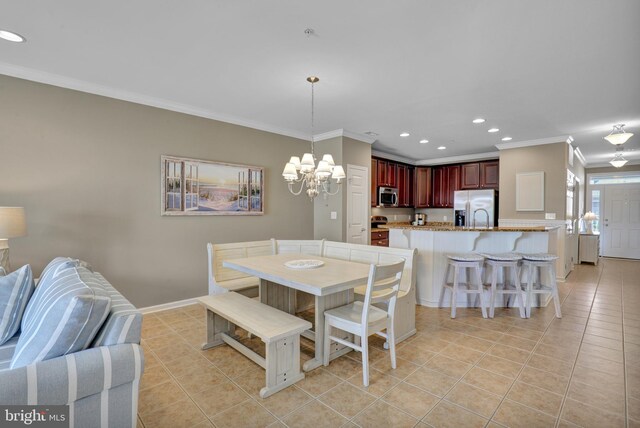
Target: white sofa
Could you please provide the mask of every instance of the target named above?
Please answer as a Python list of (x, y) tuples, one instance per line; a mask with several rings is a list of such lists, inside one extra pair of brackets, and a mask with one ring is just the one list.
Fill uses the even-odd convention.
[[(261, 255), (291, 253), (332, 258), (370, 264), (386, 264), (395, 262), (402, 258), (406, 261), (395, 313), (395, 328), (397, 343), (415, 334), (416, 276), (417, 251), (413, 249), (402, 249), (355, 244), (321, 240), (272, 240), (225, 244), (208, 244), (209, 263), (209, 294), (218, 294), (230, 291), (240, 292), (250, 297), (257, 296), (259, 279), (231, 269), (223, 268), (222, 263), (227, 260)], [(306, 310), (314, 300), (297, 292), (296, 310)], [(366, 284), (354, 289), (356, 300), (363, 300)]]

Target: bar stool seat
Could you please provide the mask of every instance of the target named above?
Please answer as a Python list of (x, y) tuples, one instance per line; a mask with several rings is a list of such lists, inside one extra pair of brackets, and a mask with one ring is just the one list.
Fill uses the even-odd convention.
[[(521, 254), (522, 258), (522, 273), (526, 275), (525, 286), (527, 298), (526, 301), (526, 313), (527, 317), (531, 317), (531, 309), (534, 294), (551, 294), (553, 298), (554, 302), (556, 317), (560, 318), (562, 317), (556, 277), (556, 265), (557, 255), (545, 253), (535, 253), (533, 254)], [(542, 283), (543, 270), (546, 270), (548, 277), (548, 285)], [(537, 275), (538, 282), (535, 281)]]
[[(483, 317), (487, 318), (486, 306), (483, 299), (484, 287), (482, 281), (482, 267), (484, 263), (484, 257), (476, 253), (447, 254), (447, 266), (443, 280), (439, 303), (441, 308), (444, 300), (444, 294), (447, 289), (451, 291), (451, 318), (456, 318), (457, 297), (458, 293), (473, 294), (479, 295), (480, 305)], [(460, 282), (459, 278), (462, 273), (465, 273), (465, 282)], [(453, 271), (453, 278), (451, 283), (447, 282), (451, 271)], [(475, 272), (475, 284), (471, 280), (471, 272)]]
[[(515, 295), (519, 308), (521, 318), (526, 318), (526, 313), (522, 295), (523, 293), (520, 280), (520, 270), (519, 266), (522, 256), (516, 253), (510, 253), (488, 254), (482, 254), (486, 259), (485, 264), (491, 268), (491, 291), (489, 317), (493, 319), (495, 312), (495, 302), (498, 294), (505, 295)], [(498, 289), (498, 277), (499, 271), (502, 271), (502, 287)], [(508, 284), (508, 274), (510, 272), (513, 280), (512, 284)]]

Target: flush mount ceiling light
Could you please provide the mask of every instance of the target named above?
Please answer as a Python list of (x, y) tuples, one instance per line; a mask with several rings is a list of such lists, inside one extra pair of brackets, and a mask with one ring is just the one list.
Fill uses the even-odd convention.
[(622, 145), (631, 138), (635, 134), (626, 132), (624, 129), (625, 124), (617, 124), (613, 126), (613, 129), (610, 134), (604, 137), (603, 138), (612, 144), (617, 145)]
[(490, 128), (487, 132), (491, 133), (495, 133), (499, 131), (499, 128)]
[(406, 132), (402, 132), (400, 135), (400, 137), (406, 137), (410, 136), (410, 133)]
[(440, 150), (444, 150), (447, 148), (444, 146), (440, 146), (436, 149)]
[(512, 137), (504, 137), (500, 140), (505, 141), (511, 141), (512, 139)]
[(26, 39), (22, 36), (14, 32), (8, 31), (9, 30), (0, 29), (0, 38), (12, 42), (21, 43), (26, 41)]
[(429, 141), (427, 139), (423, 139), (418, 142), (422, 144), (427, 144)]
[(477, 118), (473, 120), (472, 123), (476, 124), (480, 124), (485, 122), (485, 119), (481, 118)]

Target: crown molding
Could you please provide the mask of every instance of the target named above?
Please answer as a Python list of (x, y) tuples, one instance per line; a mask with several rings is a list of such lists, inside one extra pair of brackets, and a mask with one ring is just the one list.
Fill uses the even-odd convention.
[(584, 156), (581, 152), (579, 147), (577, 147), (574, 149), (574, 153), (578, 160), (579, 160), (583, 167), (587, 167), (587, 162)]
[(482, 153), (466, 155), (439, 158), (424, 160), (419, 160), (415, 162), (415, 165), (422, 166), (436, 165), (453, 163), (457, 163), (471, 161), (488, 159), (493, 158), (499, 158), (499, 152), (488, 152), (486, 153)]
[(375, 150), (372, 150), (371, 155), (374, 157), (379, 157), (385, 159), (391, 160), (404, 163), (411, 165), (416, 165), (416, 161), (415, 160), (404, 157)]
[(551, 137), (525, 141), (496, 144), (495, 147), (499, 150), (518, 148), (533, 146), (550, 144), (564, 142), (570, 143), (569, 141), (570, 135), (563, 135), (561, 136)]
[(303, 140), (310, 141), (309, 135), (293, 130), (223, 114), (165, 99), (153, 97), (67, 77), (55, 74), (0, 62), (0, 74), (59, 87), (120, 100), (204, 118), (241, 126)]
[(333, 138), (340, 137), (345, 137), (357, 140), (369, 144), (373, 144), (376, 140), (376, 138), (343, 129), (335, 129), (337, 130), (330, 131), (320, 134), (314, 135), (314, 141), (321, 141)]

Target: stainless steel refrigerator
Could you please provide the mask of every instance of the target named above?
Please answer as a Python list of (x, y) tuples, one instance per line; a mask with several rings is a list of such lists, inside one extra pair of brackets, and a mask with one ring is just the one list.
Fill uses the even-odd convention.
[(471, 227), (492, 227), (497, 226), (498, 214), (498, 206), (497, 194), (495, 190), (471, 190), (467, 191), (456, 191), (454, 194), (454, 220), (456, 226)]

